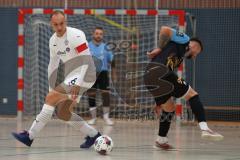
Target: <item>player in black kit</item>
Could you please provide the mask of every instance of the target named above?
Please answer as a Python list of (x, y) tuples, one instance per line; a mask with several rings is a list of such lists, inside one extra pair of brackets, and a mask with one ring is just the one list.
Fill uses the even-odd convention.
[(197, 38), (189, 38), (189, 36), (174, 29), (166, 26), (162, 26), (160, 30), (159, 39), (159, 47), (155, 49), (150, 52), (147, 52), (147, 56), (151, 59), (151, 63), (147, 66), (145, 77), (145, 84), (151, 93), (154, 97), (156, 104), (155, 111), (159, 116), (161, 109), (160, 123), (158, 137), (156, 141), (156, 146), (163, 149), (168, 149), (172, 148), (168, 143), (167, 133), (168, 133), (170, 126), (172, 117), (174, 116), (175, 106), (173, 101), (173, 97), (178, 98), (184, 97), (189, 103), (192, 110), (199, 123), (199, 126), (202, 132), (202, 138), (206, 139), (217, 140), (222, 140), (223, 136), (218, 133), (212, 131), (208, 126), (206, 122), (205, 113), (203, 105), (200, 100), (198, 93), (188, 84), (182, 78), (177, 76), (177, 75), (174, 71), (182, 62), (184, 58), (192, 59), (196, 57), (203, 49), (202, 42)]

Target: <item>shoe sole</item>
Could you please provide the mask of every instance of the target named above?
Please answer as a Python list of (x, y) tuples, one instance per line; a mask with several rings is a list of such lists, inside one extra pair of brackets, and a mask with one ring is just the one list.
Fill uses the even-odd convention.
[(220, 141), (224, 139), (224, 137), (222, 136), (214, 136), (206, 135), (202, 135), (201, 138), (207, 140)]
[(111, 126), (115, 125), (113, 124), (115, 123), (111, 124), (107, 124), (106, 122), (106, 125)]
[(96, 121), (94, 122), (88, 121), (87, 123), (90, 125), (96, 125)]
[(12, 132), (12, 136), (17, 140), (25, 145), (29, 147), (31, 147), (31, 145), (29, 145), (21, 141), (21, 139), (19, 138), (17, 133)]
[(159, 148), (163, 150), (167, 150), (166, 151), (174, 149), (171, 145), (164, 145), (166, 146), (162, 145), (161, 145), (157, 142), (155, 142), (155, 147)]

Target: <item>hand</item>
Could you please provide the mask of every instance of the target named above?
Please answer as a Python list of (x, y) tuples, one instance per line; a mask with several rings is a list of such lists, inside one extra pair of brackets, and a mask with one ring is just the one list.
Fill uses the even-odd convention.
[(151, 59), (158, 55), (161, 51), (161, 49), (160, 48), (156, 48), (150, 52), (148, 52), (146, 53), (149, 59), (150, 58)]
[(78, 97), (80, 89), (80, 86), (76, 85), (73, 85), (71, 88), (71, 98), (74, 100), (76, 100), (77, 96)]
[(157, 55), (156, 53), (148, 52), (146, 53), (148, 58), (152, 59), (153, 58)]
[(156, 116), (159, 117), (161, 113), (161, 105), (158, 105), (154, 107), (153, 110)]
[(115, 67), (113, 68), (112, 69), (111, 74), (112, 82), (115, 83), (117, 82), (117, 75)]

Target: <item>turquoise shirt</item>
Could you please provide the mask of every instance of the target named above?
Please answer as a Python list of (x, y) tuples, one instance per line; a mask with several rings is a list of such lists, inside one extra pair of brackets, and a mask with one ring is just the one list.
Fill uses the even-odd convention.
[(173, 35), (172, 33), (171, 41), (173, 41), (179, 44), (184, 44), (188, 42), (189, 42), (190, 39), (189, 36), (182, 32), (177, 31), (179, 30), (172, 29)]
[(96, 71), (98, 72), (105, 71), (109, 71), (110, 69), (110, 63), (111, 63), (113, 59), (113, 55), (111, 51), (107, 51), (105, 47), (107, 45), (104, 43), (103, 42), (98, 45), (95, 45), (91, 40), (89, 43), (89, 47), (90, 51), (94, 58), (96, 58), (101, 61), (101, 65), (96, 65)]

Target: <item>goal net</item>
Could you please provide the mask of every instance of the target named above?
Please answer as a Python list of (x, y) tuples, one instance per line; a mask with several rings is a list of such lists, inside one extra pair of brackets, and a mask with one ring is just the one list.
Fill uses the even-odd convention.
[[(133, 86), (140, 82), (134, 81), (134, 77), (141, 77), (148, 60), (145, 52), (154, 48), (155, 47), (159, 29), (163, 25), (167, 25), (175, 28), (184, 27), (179, 25), (179, 15), (169, 14), (171, 12), (167, 10), (159, 11), (157, 15), (148, 15), (149, 12), (144, 10), (139, 11), (134, 10), (129, 14), (123, 10), (118, 10), (118, 14), (110, 15), (105, 15), (103, 10), (99, 10), (100, 14), (87, 14), (81, 10), (74, 10), (73, 14), (67, 15), (67, 20), (68, 26), (74, 27), (80, 29), (85, 32), (87, 38), (90, 42), (92, 32), (95, 27), (99, 26), (103, 27), (105, 31), (104, 40), (115, 56), (117, 75), (118, 73), (118, 80), (116, 83), (110, 82), (111, 89), (110, 98), (111, 111), (110, 116), (114, 118), (127, 119), (153, 119), (154, 115), (152, 109), (154, 102), (150, 95), (143, 93), (138, 94), (129, 92), (129, 86)], [(23, 55), (24, 59), (23, 74), (24, 85), (23, 92), (23, 96), (24, 115), (35, 115), (39, 113), (44, 102), (45, 97), (48, 92), (48, 86), (47, 69), (49, 61), (49, 40), (53, 32), (49, 23), (50, 14), (45, 14), (44, 9), (39, 12), (34, 12), (34, 10), (29, 14), (24, 14), (24, 22), (23, 26), (24, 30), (23, 34), (24, 38)], [(87, 96), (83, 96), (75, 111), (80, 114), (87, 116), (89, 110), (88, 105)], [(63, 64), (60, 64), (58, 72), (58, 82), (63, 81), (64, 70)], [(97, 97), (97, 106), (101, 106), (102, 102), (100, 93)], [(146, 88), (137, 88), (143, 90)]]

